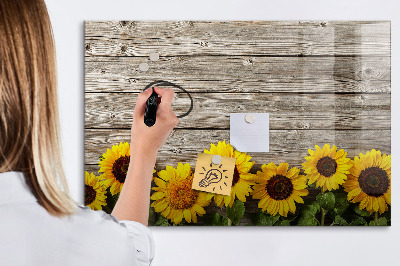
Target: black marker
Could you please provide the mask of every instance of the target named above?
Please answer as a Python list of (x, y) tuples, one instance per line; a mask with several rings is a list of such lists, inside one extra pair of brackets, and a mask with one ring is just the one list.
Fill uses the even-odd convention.
[(158, 104), (158, 94), (154, 91), (154, 87), (152, 87), (153, 92), (147, 100), (146, 105), (144, 117), (144, 123), (149, 127), (153, 126), (155, 124), (156, 120), (156, 115)]
[(152, 126), (156, 123), (156, 116), (157, 108), (159, 103), (159, 99), (157, 94), (154, 90), (154, 86), (171, 86), (179, 89), (185, 92), (188, 96), (191, 102), (191, 104), (189, 110), (185, 113), (181, 115), (177, 115), (177, 118), (181, 118), (186, 116), (192, 111), (193, 107), (193, 100), (189, 92), (180, 86), (175, 84), (174, 83), (162, 80), (158, 80), (150, 83), (143, 89), (145, 90), (151, 87), (152, 87), (153, 91), (151, 95), (147, 100), (146, 105), (144, 118), (144, 122), (147, 126), (151, 127)]

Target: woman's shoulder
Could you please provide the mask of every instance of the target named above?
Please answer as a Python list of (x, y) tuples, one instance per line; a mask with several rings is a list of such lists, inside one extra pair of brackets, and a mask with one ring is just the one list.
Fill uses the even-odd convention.
[(154, 257), (155, 247), (153, 236), (151, 230), (146, 226), (136, 221), (122, 220), (118, 220), (116, 217), (101, 210), (97, 210), (95, 211), (86, 206), (77, 204), (77, 208), (74, 219), (77, 227), (84, 227), (88, 230), (102, 234), (101, 238), (109, 238), (109, 240), (127, 242), (130, 247), (135, 253), (136, 260), (140, 261), (144, 265), (148, 265)]
[(76, 204), (76, 210), (74, 214), (74, 218), (80, 220), (85, 220), (85, 222), (96, 223), (107, 223), (107, 221), (109, 221), (113, 223), (119, 224), (119, 220), (115, 217), (113, 215), (109, 214), (102, 210), (93, 210), (86, 206), (80, 204)]
[(84, 234), (88, 234), (90, 233), (96, 235), (100, 238), (103, 237), (115, 240), (124, 241), (129, 241), (129, 231), (127, 226), (122, 222), (112, 215), (107, 213), (102, 210), (93, 210), (86, 206), (81, 205), (77, 204), (76, 210), (74, 214), (70, 216), (66, 216), (62, 218), (64, 220), (77, 230), (83, 231)]
[(107, 224), (107, 225), (121, 229), (121, 227), (123, 232), (127, 231), (129, 234), (133, 231), (143, 231), (143, 233), (151, 235), (151, 230), (146, 226), (140, 223), (135, 221), (125, 220), (120, 220), (111, 214), (109, 214), (102, 210), (93, 210), (88, 207), (83, 205), (77, 204), (77, 210), (74, 217), (77, 222), (82, 222), (88, 225), (98, 224), (103, 225)]
[[(113, 216), (102, 211), (94, 211), (84, 206), (78, 206), (75, 213), (70, 216), (57, 217), (50, 214), (36, 202), (31, 201), (0, 205), (0, 234), (3, 241), (10, 244), (0, 247), (0, 253), (11, 253), (7, 261), (17, 260), (22, 261), (34, 261), (42, 258), (38, 256), (32, 254), (41, 254), (44, 249), (53, 255), (47, 259), (63, 261), (62, 265), (82, 265), (82, 261), (86, 265), (149, 265), (154, 254), (150, 252), (154, 247), (154, 243), (148, 240), (147, 230), (142, 230), (140, 226), (131, 226), (136, 222), (130, 221), (127, 225)], [(13, 251), (18, 244), (28, 248), (32, 251), (22, 256)], [(114, 257), (108, 256), (111, 251)], [(0, 266), (3, 261), (0, 257)], [(70, 256), (65, 256), (67, 251)]]

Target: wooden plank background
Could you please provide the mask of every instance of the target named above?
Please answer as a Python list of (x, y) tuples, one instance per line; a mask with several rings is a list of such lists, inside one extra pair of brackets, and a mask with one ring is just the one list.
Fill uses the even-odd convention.
[[(240, 112), (270, 112), (270, 153), (249, 153), (256, 163), (251, 172), (255, 173), (265, 163), (286, 161), (292, 166), (300, 167), (309, 148), (329, 142), (345, 149), (351, 157), (373, 148), (391, 154), (391, 119), (390, 96), (391, 92), (390, 37), (390, 22), (386, 21), (278, 21), (273, 22), (263, 21), (85, 21), (85, 170), (98, 173), (98, 157), (115, 143), (130, 141), (131, 118), (137, 95), (150, 82), (161, 79), (177, 83), (189, 91), (194, 100), (194, 108), (190, 115), (182, 118), (159, 153), (156, 165), (157, 171), (164, 169), (167, 164), (176, 166), (178, 162), (189, 163), (194, 171), (197, 154), (210, 148), (210, 144), (225, 140), (229, 143), (229, 113)], [(190, 103), (186, 94), (176, 90), (173, 108), (177, 115), (186, 112)], [(149, 71), (143, 72), (138, 69), (139, 63), (149, 63)], [(148, 60), (151, 52), (160, 54), (160, 59), (155, 62)], [(250, 200), (246, 206), (250, 211), (257, 211), (256, 203)], [(248, 222), (247, 216), (242, 223)]]

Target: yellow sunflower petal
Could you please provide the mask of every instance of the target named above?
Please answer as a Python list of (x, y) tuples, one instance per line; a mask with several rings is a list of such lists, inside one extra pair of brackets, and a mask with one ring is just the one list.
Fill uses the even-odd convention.
[(194, 223), (197, 223), (197, 216), (195, 211), (191, 211), (191, 218)]
[(294, 200), (299, 203), (304, 203), (304, 201), (300, 196), (296, 194), (292, 194), (292, 196), (293, 200)]
[(357, 189), (353, 189), (350, 193), (349, 191), (348, 198), (348, 199), (352, 199), (356, 196), (361, 193), (361, 188), (355, 188)]
[(289, 166), (286, 162), (284, 162), (280, 164), (277, 169), (277, 174), (279, 174), (285, 176), (286, 176), (287, 171)]
[(214, 196), (214, 200), (217, 206), (221, 207), (223, 204), (224, 200), (224, 196), (220, 195), (215, 194), (217, 195)]
[(190, 223), (191, 221), (191, 212), (187, 209), (186, 208), (183, 212), (184, 217), (187, 222)]
[(297, 167), (293, 167), (288, 171), (286, 176), (291, 179), (291, 178), (295, 177), (300, 173), (300, 169), (296, 168)]
[(391, 205), (391, 194), (389, 193), (384, 193), (384, 198), (389, 205)]
[(323, 147), (322, 150), (323, 156), (327, 156), (330, 150), (330, 144), (326, 143)]
[(167, 181), (171, 180), (171, 177), (175, 175), (172, 174), (172, 172), (170, 172), (167, 170), (162, 170), (158, 172), (158, 175), (162, 180)]
[(384, 196), (383, 198), (382, 196), (378, 198), (379, 210), (379, 211), (381, 214), (385, 212), (387, 207), (385, 201)]
[(152, 200), (157, 200), (162, 198), (166, 195), (165, 194), (164, 192), (155, 192), (155, 194), (154, 192), (150, 198)]
[(165, 209), (165, 210), (161, 212), (161, 214), (162, 216), (167, 218), (170, 213), (171, 209), (169, 206)]
[(167, 207), (167, 203), (168, 204), (166, 200), (159, 200), (158, 202), (156, 201), (155, 205), (154, 203), (154, 208), (156, 212), (160, 212), (164, 211)]
[(182, 221), (183, 217), (183, 211), (179, 210), (181, 211), (175, 211), (175, 218), (174, 216), (173, 221), (175, 224), (179, 224)]
[(286, 199), (285, 199), (281, 201), (283, 204), (284, 217), (286, 217), (288, 212), (289, 212), (289, 205)]
[(154, 181), (157, 186), (165, 189), (166, 185), (166, 182), (165, 181), (161, 179), (156, 177), (155, 179), (154, 177)]
[(296, 209), (295, 202), (294, 204), (294, 200), (292, 197), (288, 199), (289, 209), (292, 213), (295, 213)]
[(284, 211), (284, 205), (282, 201), (277, 201), (277, 202), (279, 205), (279, 214), (283, 216), (285, 216)]
[(374, 199), (373, 202), (373, 209), (376, 213), (379, 209), (379, 203), (377, 199)]
[(263, 209), (264, 212), (269, 207), (267, 203), (268, 202), (270, 198), (268, 197), (266, 197), (262, 199), (258, 202), (258, 207)]
[(192, 207), (193, 209), (194, 210), (198, 213), (202, 215), (206, 213), (204, 209), (200, 206), (196, 204)]
[(367, 206), (368, 200), (367, 202), (367, 197), (363, 197), (365, 198), (360, 202), (359, 207), (359, 209), (363, 209)]

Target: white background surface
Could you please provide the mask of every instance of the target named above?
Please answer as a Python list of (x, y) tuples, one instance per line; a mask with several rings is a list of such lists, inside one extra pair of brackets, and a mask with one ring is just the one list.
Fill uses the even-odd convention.
[(341, 227), (323, 228), (286, 227), (194, 228), (152, 228), (156, 243), (156, 253), (153, 265), (300, 265), (400, 265), (399, 245), (400, 229), (399, 153), (400, 143), (396, 137), (399, 133), (400, 98), (399, 91), (399, 31), (400, 23), (398, 16), (400, 5), (398, 1), (341, 0), (329, 1), (300, 1), (248, 1), (229, 0), (175, 1), (84, 0), (71, 0), (67, 1), (46, 0), (52, 21), (56, 40), (59, 78), (59, 92), (65, 165), (69, 183), (75, 200), (82, 202), (83, 198), (84, 108), (84, 69), (83, 20), (90, 20), (392, 20), (392, 174), (392, 220), (392, 226), (388, 228)]

